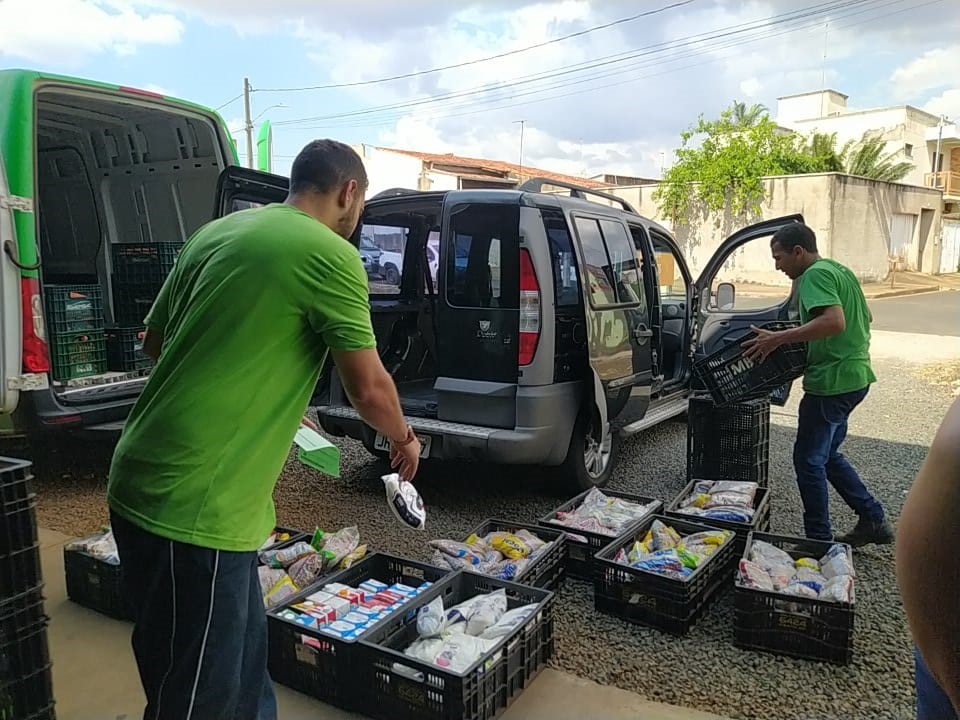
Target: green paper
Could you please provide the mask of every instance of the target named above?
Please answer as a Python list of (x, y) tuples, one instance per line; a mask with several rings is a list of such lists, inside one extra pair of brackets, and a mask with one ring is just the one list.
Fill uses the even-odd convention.
[(341, 457), (339, 448), (308, 427), (302, 426), (298, 429), (295, 438), (295, 443), (298, 447), (298, 459), (304, 464), (333, 477), (340, 478), (340, 461)]

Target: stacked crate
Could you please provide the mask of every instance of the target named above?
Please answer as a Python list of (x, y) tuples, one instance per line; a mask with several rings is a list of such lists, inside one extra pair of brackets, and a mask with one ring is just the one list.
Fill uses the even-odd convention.
[(45, 291), (47, 309), (46, 318), (49, 340), (53, 375), (55, 379), (64, 382), (105, 372), (107, 368), (102, 291), (99, 285), (87, 284), (56, 284), (46, 286)]
[(0, 457), (0, 492), (2, 496), (2, 513), (0, 517), (0, 718), (14, 718), (18, 720), (55, 720), (51, 666), (47, 636), (48, 619), (44, 612), (38, 534), (35, 511), (35, 495), (31, 491), (31, 462)]
[(762, 487), (768, 487), (770, 431), (770, 403), (768, 399), (757, 399), (719, 407), (708, 397), (693, 397), (689, 403), (687, 449), (688, 459), (687, 474), (688, 480), (731, 480), (755, 482)]
[[(172, 269), (183, 244), (178, 242), (157, 242), (153, 243), (121, 243), (112, 245), (112, 259), (115, 319), (122, 337), (117, 342), (134, 337), (143, 330), (143, 322), (166, 278)], [(122, 359), (133, 366), (144, 359), (135, 357), (135, 351), (131, 352), (129, 342), (123, 347), (126, 352)], [(139, 369), (134, 366), (126, 369)]]

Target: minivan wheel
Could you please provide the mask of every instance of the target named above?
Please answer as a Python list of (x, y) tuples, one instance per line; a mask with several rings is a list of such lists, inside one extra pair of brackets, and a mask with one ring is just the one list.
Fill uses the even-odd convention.
[(601, 433), (599, 419), (592, 409), (580, 414), (574, 427), (568, 452), (564, 464), (565, 474), (575, 491), (581, 491), (596, 487), (603, 487), (609, 481), (618, 458), (619, 443), (615, 433), (611, 431), (604, 441), (600, 441)]
[(387, 284), (394, 285), (400, 285), (400, 274), (398, 269), (393, 265), (391, 264), (386, 266), (384, 279)]

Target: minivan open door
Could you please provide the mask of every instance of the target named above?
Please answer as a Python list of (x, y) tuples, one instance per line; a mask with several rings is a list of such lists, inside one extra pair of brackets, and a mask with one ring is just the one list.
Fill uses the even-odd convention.
[(222, 217), (238, 210), (284, 201), (287, 196), (289, 187), (289, 178), (251, 169), (231, 165), (226, 167), (220, 174), (217, 185), (214, 217)]
[[(794, 320), (798, 317), (795, 286), (785, 283), (774, 265), (769, 246), (772, 235), (782, 227), (803, 221), (803, 215), (795, 214), (761, 222), (742, 229), (727, 238), (713, 255), (695, 284), (693, 352), (695, 361), (749, 335), (751, 325), (762, 325), (769, 322)], [(790, 388), (788, 384), (771, 394), (771, 401), (780, 405), (785, 404)], [(765, 258), (769, 263), (769, 271), (762, 266)]]

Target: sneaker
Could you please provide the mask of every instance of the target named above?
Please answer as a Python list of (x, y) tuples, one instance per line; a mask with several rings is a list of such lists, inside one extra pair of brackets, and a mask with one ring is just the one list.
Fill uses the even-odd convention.
[(852, 531), (836, 538), (836, 542), (848, 544), (852, 547), (859, 547), (870, 544), (890, 544), (894, 542), (895, 532), (891, 523), (885, 519), (880, 522), (876, 522), (861, 518)]

